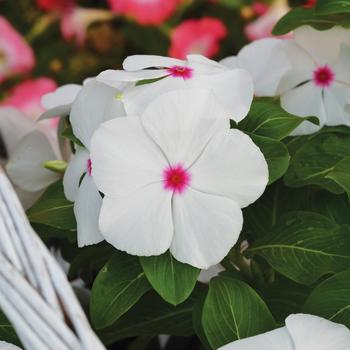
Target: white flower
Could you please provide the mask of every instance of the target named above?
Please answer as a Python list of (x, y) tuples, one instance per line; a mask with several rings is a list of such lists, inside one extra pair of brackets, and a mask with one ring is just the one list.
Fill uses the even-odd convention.
[(20, 348), (14, 345), (4, 341), (0, 341), (0, 350), (21, 350)]
[(338, 324), (316, 316), (301, 314), (289, 315), (286, 321), (286, 326), (257, 336), (236, 341), (220, 348), (220, 350), (348, 350), (350, 345), (350, 330), (343, 325)]
[(227, 112), (216, 100), (209, 90), (195, 89), (189, 89), (169, 92), (162, 95), (150, 104), (140, 118), (132, 117), (116, 119), (102, 124), (93, 136), (91, 149), (92, 173), (98, 188), (104, 195), (99, 222), (101, 232), (107, 241), (119, 249), (134, 255), (146, 256), (163, 254), (168, 248), (177, 260), (201, 268), (207, 268), (221, 261), (237, 241), (243, 222), (241, 208), (255, 201), (263, 192), (268, 181), (268, 169), (264, 157), (259, 149), (248, 136), (237, 130), (230, 130)]
[[(294, 134), (309, 134), (315, 132), (325, 125), (331, 126), (344, 124), (350, 126), (350, 112), (345, 107), (350, 100), (350, 30), (340, 27), (336, 27), (323, 31), (319, 31), (309, 26), (302, 26), (294, 31), (294, 40), (264, 39), (253, 43), (244, 48), (242, 53), (238, 55), (239, 64), (252, 73), (258, 88), (257, 92), (259, 96), (272, 96), (278, 85), (276, 95), (281, 96), (281, 105), (286, 111), (299, 116), (308, 116), (313, 115), (318, 117), (320, 121), (320, 127), (306, 121), (298, 127)], [(282, 75), (286, 61), (286, 56), (290, 66), (289, 70)], [(230, 59), (225, 64), (234, 65), (234, 59)], [(258, 56), (260, 63), (255, 63)], [(272, 75), (269, 73), (277, 67)], [(284, 55), (280, 53), (284, 50)]]
[[(140, 115), (148, 104), (161, 94), (169, 91), (196, 87), (211, 89), (215, 96), (225, 109), (229, 117), (237, 122), (244, 118), (248, 112), (253, 98), (253, 84), (249, 73), (241, 69), (230, 69), (214, 61), (199, 55), (188, 55), (186, 60), (182, 60), (159, 56), (136, 55), (127, 57), (123, 64), (124, 70), (108, 70), (101, 73), (96, 79), (112, 86), (118, 87), (121, 81), (130, 82), (136, 82), (141, 80), (158, 79), (158, 80), (149, 84), (134, 86), (125, 92), (123, 98), (127, 113), (131, 115)], [(154, 67), (156, 69), (145, 69)]]
[(97, 243), (103, 240), (98, 228), (98, 217), (101, 205), (102, 199), (91, 176), (90, 145), (92, 135), (101, 123), (116, 117), (124, 116), (125, 113), (122, 102), (116, 98), (119, 91), (95, 80), (94, 78), (85, 83), (72, 104), (70, 116), (70, 120), (74, 134), (86, 148), (77, 146), (75, 154), (73, 155), (65, 173), (63, 181), (65, 194), (68, 200), (75, 202), (74, 207), (74, 211), (77, 222), (78, 244), (80, 247), (86, 245)]
[(14, 185), (24, 207), (28, 208), (35, 202), (46, 188), (48, 186), (59, 179), (59, 175), (51, 171), (44, 168), (43, 165), (47, 161), (60, 158), (59, 152), (57, 146), (57, 141), (54, 130), (33, 121), (27, 116), (21, 112), (13, 108), (0, 108), (0, 135), (6, 153), (3, 162), (5, 165), (7, 173)]

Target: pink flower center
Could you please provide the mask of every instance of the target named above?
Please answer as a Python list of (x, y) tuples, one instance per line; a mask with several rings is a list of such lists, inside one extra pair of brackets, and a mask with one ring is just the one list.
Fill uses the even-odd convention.
[(90, 177), (92, 174), (92, 162), (90, 158), (87, 160), (87, 172)]
[(193, 73), (193, 69), (189, 67), (185, 66), (173, 66), (169, 68), (168, 67), (167, 72), (173, 77), (180, 77), (184, 79), (189, 79), (192, 77)]
[(316, 85), (323, 88), (325, 87), (329, 87), (333, 82), (335, 78), (335, 74), (331, 68), (327, 65), (323, 66), (321, 66), (314, 70), (313, 75), (313, 80), (315, 84)]
[(163, 177), (164, 189), (167, 190), (172, 191), (175, 193), (181, 194), (182, 193), (186, 190), (189, 185), (191, 181), (191, 174), (180, 164), (174, 166), (170, 166), (164, 169), (163, 173)]

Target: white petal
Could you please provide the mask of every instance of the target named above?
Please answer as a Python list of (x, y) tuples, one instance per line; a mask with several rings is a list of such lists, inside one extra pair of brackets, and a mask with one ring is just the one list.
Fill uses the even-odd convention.
[[(115, 103), (117, 90), (95, 80), (92, 80), (84, 85), (77, 97), (72, 105), (72, 109), (70, 115), (70, 119), (75, 136), (89, 149), (92, 135), (101, 123), (115, 117), (119, 117), (120, 110), (115, 108)], [(117, 101), (119, 103), (123, 102)]]
[(189, 54), (191, 55), (187, 55), (187, 60), (190, 66), (194, 69), (195, 73), (204, 74), (215, 74), (220, 73), (224, 71), (227, 71), (227, 67), (221, 64), (202, 55), (198, 54)]
[(176, 89), (180, 89), (187, 88), (185, 81), (180, 78), (166, 77), (162, 79), (157, 81), (150, 84), (146, 84), (138, 86), (131, 87), (124, 92), (123, 103), (124, 101), (125, 108), (128, 115), (141, 115), (147, 106), (156, 98), (161, 95), (165, 93)]
[(240, 131), (235, 129), (218, 132), (210, 141), (199, 158), (189, 170), (190, 171), (192, 180), (191, 187), (201, 192), (224, 196), (230, 198), (236, 202), (242, 207), (245, 207), (252, 203), (259, 198), (264, 191), (268, 181), (268, 169), (266, 161), (260, 150), (247, 135)]
[(216, 264), (218, 265), (211, 266), (209, 269), (203, 270), (202, 269), (198, 277), (198, 281), (202, 283), (209, 284), (210, 280), (215, 277), (219, 275), (220, 272), (225, 271), (225, 268), (220, 264)]
[[(294, 348), (292, 341), (286, 327), (283, 327), (263, 334), (248, 338), (236, 341), (219, 348), (219, 350), (296, 350), (299, 348)], [(300, 350), (304, 349), (302, 346)]]
[(235, 120), (237, 122), (243, 119), (247, 114), (250, 108), (254, 92), (254, 85), (251, 76), (247, 71), (240, 69), (234, 69), (232, 70), (225, 71), (219, 74), (201, 75), (195, 75), (193, 78), (186, 81), (189, 87), (206, 88), (211, 89), (217, 99), (225, 109), (231, 119)]
[(333, 62), (338, 56), (341, 44), (343, 43), (349, 45), (350, 43), (350, 30), (339, 26), (336, 26), (328, 30), (317, 30), (310, 26), (303, 26), (298, 28), (294, 31), (294, 35), (295, 41), (309, 53), (318, 64), (322, 64), (329, 63)]
[(100, 217), (100, 228), (103, 235), (108, 242), (118, 249), (125, 251), (130, 254), (142, 256), (159, 255), (165, 252), (169, 247), (171, 243), (173, 235), (173, 227), (171, 211), (171, 201), (172, 193), (169, 191), (165, 191), (160, 183), (156, 183), (143, 187), (128, 196), (112, 198), (104, 197)]
[(104, 238), (99, 231), (99, 216), (102, 203), (102, 199), (91, 176), (85, 174), (76, 197), (76, 200), (74, 206), (74, 212), (77, 222), (78, 246), (81, 247), (101, 242)]
[(209, 140), (217, 131), (222, 130), (229, 129), (229, 120), (227, 114), (209, 90), (199, 89), (184, 89), (169, 92), (160, 96), (152, 103), (148, 107), (142, 116), (142, 122), (146, 130), (163, 151), (171, 165), (181, 163), (186, 166), (190, 166), (199, 155)]
[(228, 253), (233, 246), (237, 241), (242, 228), (243, 220), (242, 213), (237, 203), (227, 198), (205, 194), (189, 188), (185, 192), (180, 195), (174, 195), (173, 202), (174, 237), (170, 249), (171, 253), (178, 261), (189, 264), (198, 268), (206, 269), (220, 262)]
[(339, 350), (348, 350), (350, 342), (350, 330), (343, 325), (338, 324), (316, 316), (303, 314), (290, 315), (286, 320), (286, 325), (295, 345), (295, 349)]
[(14, 345), (4, 341), (0, 341), (0, 350), (21, 350), (20, 348)]
[(118, 196), (127, 195), (139, 188), (154, 182), (161, 182), (163, 178), (163, 169), (167, 167), (168, 163), (157, 146), (146, 133), (138, 117), (128, 117), (126, 118), (119, 118), (103, 123), (93, 136), (91, 149), (92, 173), (96, 184), (100, 191), (109, 196)]
[(350, 86), (336, 83), (334, 83), (331, 87), (324, 89), (324, 104), (327, 116), (325, 124), (329, 126), (344, 125), (350, 125), (350, 116), (349, 112), (347, 112), (345, 107), (348, 101), (350, 101)]
[(350, 85), (350, 47), (346, 45), (341, 45), (341, 50), (338, 58), (333, 68), (334, 68), (336, 79), (338, 82), (342, 82), (346, 84)]
[(22, 139), (17, 145), (7, 164), (6, 169), (12, 181), (19, 187), (27, 191), (33, 192), (41, 190), (59, 179), (59, 175), (51, 171), (44, 168), (43, 165), (46, 161), (56, 159), (56, 156), (52, 149), (48, 140), (45, 135), (38, 131), (33, 131)]
[(106, 84), (112, 87), (119, 88), (125, 82), (136, 82), (142, 80), (155, 79), (163, 77), (169, 74), (165, 69), (147, 69), (149, 70), (135, 71), (111, 70), (107, 70), (102, 72), (98, 75), (96, 79), (101, 82)]
[(234, 69), (241, 68), (239, 64), (239, 61), (238, 56), (230, 56), (221, 60), (219, 63), (225, 66), (230, 69)]
[(303, 122), (295, 131), (294, 129), (293, 135), (302, 135), (309, 134), (313, 133), (317, 131), (324, 125), (326, 118), (324, 106), (322, 96), (322, 89), (315, 86), (313, 82), (310, 82), (289, 91), (285, 94), (281, 96), (281, 106), (288, 112), (295, 115), (304, 117), (307, 116), (316, 116), (320, 122), (320, 126), (315, 125), (307, 121)]
[(64, 192), (67, 199), (73, 202), (76, 200), (77, 193), (79, 188), (80, 181), (83, 174), (87, 172), (87, 168), (89, 156), (89, 152), (85, 149), (78, 146), (75, 154), (71, 158), (67, 168), (64, 175), (63, 180)]
[(310, 70), (300, 69), (291, 69), (282, 77), (277, 88), (277, 93), (278, 95), (282, 95), (291, 90), (295, 88), (299, 85), (304, 83), (309, 82), (312, 80), (312, 73)]
[(14, 108), (10, 107), (2, 107), (0, 110), (0, 136), (3, 141), (8, 156), (12, 156), (11, 155), (19, 141), (26, 135), (36, 129), (35, 123), (24, 114)]
[(68, 84), (62, 86), (58, 88), (53, 92), (44, 95), (41, 100), (42, 106), (48, 110), (43, 113), (40, 119), (44, 119), (52, 117), (61, 116), (65, 116), (69, 114), (71, 105), (75, 99), (81, 89), (81, 85), (73, 84)]
[(181, 66), (186, 64), (186, 62), (178, 59), (167, 57), (155, 55), (133, 55), (126, 58), (123, 63), (123, 68), (128, 71), (135, 71), (147, 68), (158, 67), (169, 67), (177, 65)]
[(275, 96), (278, 84), (283, 76), (291, 67), (286, 54), (281, 45), (282, 40), (278, 39), (268, 38), (255, 41), (245, 47), (239, 52), (238, 59), (239, 67), (247, 70), (252, 74), (255, 88), (255, 95), (260, 96)]

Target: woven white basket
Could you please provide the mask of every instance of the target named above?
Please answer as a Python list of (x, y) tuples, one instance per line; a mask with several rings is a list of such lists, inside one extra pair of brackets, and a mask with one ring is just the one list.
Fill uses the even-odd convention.
[(16, 195), (10, 183), (2, 169), (0, 167), (0, 308), (6, 315), (14, 327), (22, 343), (27, 350), (101, 350), (105, 348), (92, 330), (80, 305), (75, 296), (66, 276), (48, 250), (31, 227)]

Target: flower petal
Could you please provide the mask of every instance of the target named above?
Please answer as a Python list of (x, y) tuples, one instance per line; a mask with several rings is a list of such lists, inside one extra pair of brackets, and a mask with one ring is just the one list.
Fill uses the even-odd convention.
[(176, 65), (184, 66), (186, 62), (181, 60), (169, 57), (154, 55), (133, 55), (126, 58), (123, 63), (123, 68), (128, 71), (135, 71), (147, 68), (158, 67), (170, 67)]
[(255, 88), (255, 95), (260, 96), (275, 96), (278, 84), (283, 76), (291, 67), (285, 52), (281, 47), (281, 39), (268, 38), (255, 41), (245, 47), (239, 52), (238, 59), (240, 68), (246, 69), (252, 74)]
[(339, 26), (336, 26), (328, 30), (317, 30), (310, 26), (301, 26), (294, 31), (294, 36), (295, 40), (301, 47), (305, 49), (318, 64), (322, 64), (331, 63), (335, 61), (338, 56), (341, 44), (343, 43), (349, 45), (350, 43), (350, 30)]
[(166, 156), (170, 164), (174, 165), (180, 162), (185, 166), (190, 166), (199, 155), (211, 137), (219, 130), (224, 130), (229, 128), (229, 120), (227, 114), (209, 90), (199, 89), (184, 89), (169, 92), (161, 96), (151, 103), (142, 116), (142, 122), (145, 128), (154, 141), (158, 144)]
[(103, 235), (107, 241), (118, 249), (125, 251), (130, 254), (142, 256), (159, 255), (165, 252), (169, 247), (171, 243), (173, 235), (173, 227), (171, 211), (171, 201), (172, 193), (169, 191), (165, 191), (160, 183), (155, 183), (139, 189), (128, 196), (114, 198), (104, 197), (100, 217), (100, 228)]
[(281, 106), (288, 112), (295, 115), (300, 116), (316, 116), (320, 122), (319, 126), (313, 124), (307, 121), (303, 122), (297, 129), (293, 131), (292, 135), (304, 135), (313, 133), (317, 131), (325, 124), (326, 120), (325, 108), (324, 107), (322, 95), (322, 89), (314, 86), (313, 82), (310, 82), (293, 89), (289, 91), (285, 94), (281, 96)]
[(295, 350), (294, 346), (286, 327), (284, 327), (269, 332), (248, 338), (235, 341), (218, 349), (220, 350)]
[(0, 341), (0, 349), (3, 350), (21, 350), (20, 348), (14, 345), (4, 341)]
[(171, 253), (178, 261), (189, 264), (198, 268), (208, 269), (209, 267), (219, 263), (228, 253), (233, 246), (237, 241), (242, 228), (243, 220), (242, 212), (238, 204), (231, 200), (223, 197), (205, 194), (188, 188), (186, 192), (180, 195), (174, 195), (173, 202), (174, 236), (170, 249)]
[(216, 195), (227, 197), (238, 203), (241, 207), (245, 207), (257, 200), (263, 193), (268, 182), (268, 169), (266, 161), (260, 150), (249, 137), (239, 130), (232, 129), (230, 130), (218, 132), (210, 141), (198, 159), (189, 170), (192, 177), (191, 187), (201, 192)]
[(100, 211), (102, 203), (102, 199), (91, 176), (85, 174), (76, 197), (76, 200), (74, 206), (74, 212), (77, 222), (78, 246), (81, 247), (98, 243), (104, 240), (104, 237), (100, 233), (98, 224)]
[(40, 119), (45, 119), (54, 117), (59, 116), (64, 116), (68, 115), (70, 111), (71, 105), (77, 96), (82, 87), (81, 85), (73, 84), (68, 84), (57, 88), (54, 92), (46, 94), (42, 97), (41, 102), (42, 106), (48, 110), (41, 115)]
[(120, 196), (127, 195), (139, 188), (143, 187), (148, 184), (162, 181), (162, 171), (168, 164), (165, 158), (157, 146), (147, 134), (142, 125), (139, 117), (128, 117), (126, 118), (119, 118), (103, 123), (95, 133), (92, 140), (91, 152), (92, 168), (92, 174), (99, 190), (109, 196)]
[(343, 325), (332, 322), (316, 316), (303, 314), (290, 315), (286, 320), (286, 325), (295, 345), (295, 349), (308, 349), (327, 350), (331, 349), (342, 350), (348, 350), (350, 342), (350, 330)]
[(220, 73), (227, 70), (226, 66), (223, 65), (202, 55), (198, 54), (189, 54), (191, 55), (187, 55), (187, 60), (189, 65), (193, 68), (196, 73), (203, 74), (215, 74)]
[(333, 68), (336, 76), (336, 81), (344, 83), (350, 85), (350, 48), (349, 46), (343, 44), (341, 47), (340, 53), (338, 58)]
[(75, 202), (78, 191), (81, 178), (83, 174), (87, 172), (87, 167), (89, 156), (89, 152), (83, 148), (78, 146), (75, 153), (71, 158), (67, 168), (64, 175), (63, 180), (64, 192), (67, 199), (73, 202)]
[(32, 192), (40, 191), (54, 182), (59, 179), (59, 175), (51, 171), (44, 168), (43, 165), (45, 162), (56, 158), (56, 156), (52, 149), (48, 140), (45, 135), (38, 131), (33, 131), (24, 137), (17, 145), (6, 166), (7, 173), (8, 173), (11, 180), (19, 187), (24, 190)]
[(70, 119), (74, 133), (85, 146), (89, 149), (92, 135), (101, 123), (110, 119), (124, 115), (123, 108), (119, 106), (122, 102), (116, 99), (117, 90), (95, 80), (93, 80), (86, 83), (83, 87), (72, 105), (70, 116)]
[(111, 70), (107, 70), (102, 72), (97, 76), (96, 80), (115, 88), (119, 88), (125, 82), (136, 82), (142, 80), (155, 79), (163, 77), (169, 74), (167, 72), (165, 69), (147, 69), (149, 70), (135, 71)]
[(234, 69), (241, 68), (239, 64), (239, 61), (238, 56), (230, 56), (220, 60), (220, 62), (219, 63), (225, 66), (230, 69)]
[(242, 69), (235, 69), (226, 71), (219, 74), (197, 75), (192, 79), (186, 81), (189, 87), (206, 88), (211, 89), (214, 95), (225, 109), (229, 117), (237, 122), (243, 119), (247, 114), (250, 108), (252, 102), (254, 91), (254, 85), (250, 74), (246, 71)]

